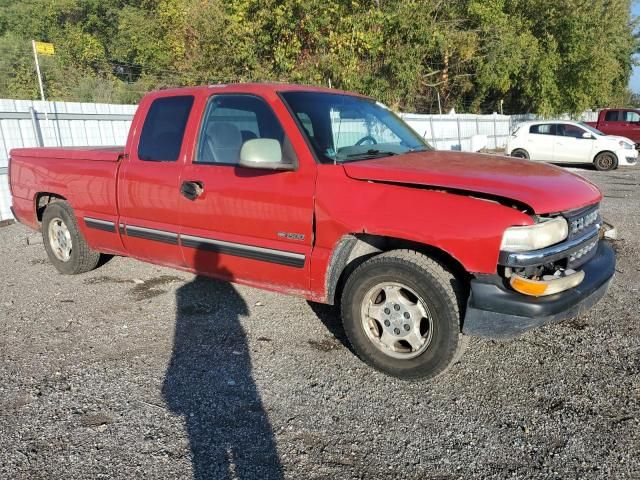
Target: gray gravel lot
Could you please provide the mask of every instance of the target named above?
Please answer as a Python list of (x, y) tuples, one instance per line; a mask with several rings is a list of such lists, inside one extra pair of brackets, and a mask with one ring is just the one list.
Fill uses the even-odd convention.
[(604, 190), (603, 215), (618, 226), (622, 239), (616, 243), (619, 271), (607, 297), (588, 314), (566, 323), (536, 330), (514, 341), (501, 342), (473, 339), (462, 361), (432, 383), (404, 383), (367, 369), (345, 346), (335, 310), (308, 303), (304, 300), (208, 280), (125, 258), (115, 258), (90, 274), (62, 277), (48, 264), (42, 244), (26, 244), (39, 237), (18, 224), (0, 230), (0, 479), (136, 478), (449, 479), (488, 478), (640, 478), (640, 335), (638, 281), (640, 274), (640, 168), (606, 173), (577, 169)]

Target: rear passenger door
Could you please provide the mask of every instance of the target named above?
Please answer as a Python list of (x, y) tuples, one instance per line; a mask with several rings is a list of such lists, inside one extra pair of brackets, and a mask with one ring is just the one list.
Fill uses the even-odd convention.
[(184, 135), (189, 126), (194, 97), (189, 95), (146, 98), (139, 107), (145, 115), (138, 115), (145, 120), (143, 124), (132, 126), (127, 161), (121, 166), (118, 185), (119, 229), (124, 245), (131, 256), (165, 265), (185, 266), (178, 242), (179, 223), (180, 176), (184, 163)]
[[(268, 288), (283, 287), (294, 293), (309, 290), (309, 262), (313, 239), (313, 204), (316, 170), (314, 165), (299, 163), (297, 154), (283, 128), (283, 121), (287, 121), (291, 128), (296, 128), (285, 107), (277, 102), (268, 102), (260, 96), (245, 94), (219, 94), (210, 97), (207, 101), (192, 160), (185, 165), (182, 177), (183, 183), (200, 186), (199, 194), (196, 199), (181, 198), (181, 243), (186, 264), (196, 272)], [(295, 170), (283, 171), (245, 168), (238, 165), (243, 144), (255, 138), (278, 140), (284, 158), (295, 165)]]
[(543, 124), (534, 124), (529, 127), (528, 144), (527, 148), (531, 160), (545, 161), (549, 162), (553, 161), (556, 129), (556, 125), (551, 123), (547, 123)]

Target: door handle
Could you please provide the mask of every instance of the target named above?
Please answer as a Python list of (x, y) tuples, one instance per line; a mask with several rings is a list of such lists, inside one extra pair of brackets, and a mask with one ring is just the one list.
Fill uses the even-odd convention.
[(204, 186), (202, 182), (196, 181), (184, 181), (180, 188), (180, 193), (185, 197), (190, 200), (195, 200), (204, 193)]

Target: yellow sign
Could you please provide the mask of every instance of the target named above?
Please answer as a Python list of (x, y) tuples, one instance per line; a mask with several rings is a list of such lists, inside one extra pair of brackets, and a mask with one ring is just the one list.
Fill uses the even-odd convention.
[(37, 53), (44, 55), (54, 55), (55, 53), (54, 45), (52, 43), (40, 42), (35, 42), (35, 48)]

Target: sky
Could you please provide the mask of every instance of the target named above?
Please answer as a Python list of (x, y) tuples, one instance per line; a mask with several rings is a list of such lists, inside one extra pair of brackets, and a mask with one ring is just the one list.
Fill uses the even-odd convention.
[[(640, 93), (640, 66), (634, 66), (633, 70), (629, 85), (630, 89), (635, 93)], [(640, 16), (640, 0), (634, 0), (632, 3), (631, 12), (633, 16)]]

